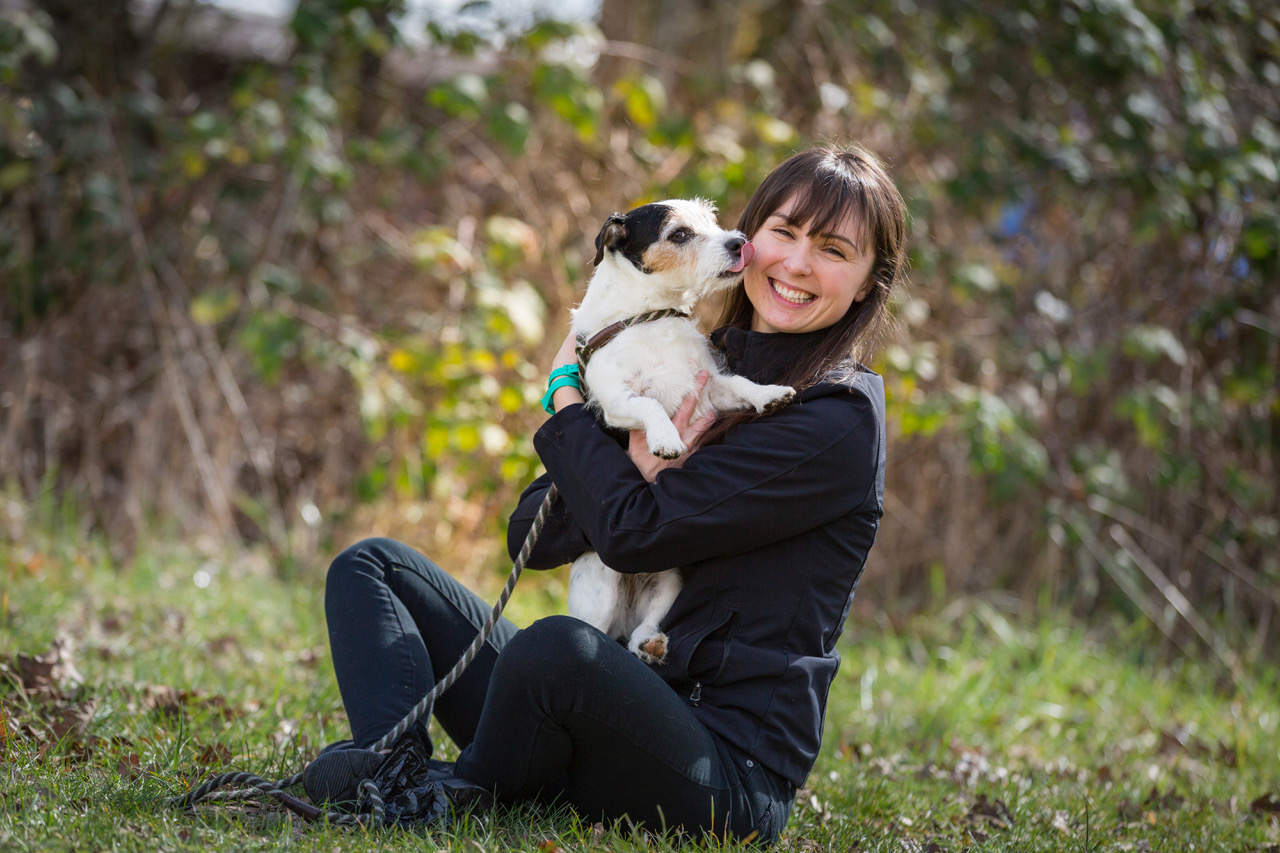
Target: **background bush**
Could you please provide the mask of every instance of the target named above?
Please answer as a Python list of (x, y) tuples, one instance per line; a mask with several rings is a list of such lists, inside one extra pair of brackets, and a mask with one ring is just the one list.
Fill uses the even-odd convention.
[[(426, 44), (395, 26), (406, 10), (397, 0), (302, 0), (281, 40), (235, 29), (211, 37), (203, 4), (165, 1), (154, 18), (132, 17), (124, 0), (60, 1), (0, 11), (0, 466), (10, 490), (30, 501), (50, 492), (76, 504), (78, 528), (103, 532), (122, 553), (149, 531), (268, 546), (280, 571), (322, 566), (333, 549), (373, 531), (405, 537), (473, 581), (505, 573), (500, 529), (519, 489), (538, 469), (530, 443), (545, 366), (589, 271), (590, 241), (607, 213), (655, 197), (699, 195), (715, 200), (730, 224), (761, 177), (789, 152), (819, 139), (859, 139), (889, 160), (912, 208), (912, 282), (895, 302), (899, 332), (875, 366), (887, 377), (892, 430), (887, 515), (859, 606), (913, 608), (976, 590), (1009, 589), (1025, 600), (1149, 620), (1172, 647), (1229, 661), (1273, 646), (1280, 603), (1276, 456), (1280, 446), (1278, 246), (1280, 242), (1280, 13), (1268, 3), (1145, 0), (604, 2), (598, 23), (426, 27)], [(22, 541), (22, 518), (10, 518), (5, 536)]]

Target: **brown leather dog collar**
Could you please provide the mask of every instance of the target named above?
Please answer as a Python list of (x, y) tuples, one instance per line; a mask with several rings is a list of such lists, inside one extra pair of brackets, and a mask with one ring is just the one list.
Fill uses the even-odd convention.
[(625, 329), (638, 324), (670, 317), (677, 317), (688, 319), (690, 315), (677, 309), (663, 309), (633, 316), (613, 323), (605, 327), (587, 339), (580, 333), (576, 350), (580, 367), (585, 368), (591, 357)]

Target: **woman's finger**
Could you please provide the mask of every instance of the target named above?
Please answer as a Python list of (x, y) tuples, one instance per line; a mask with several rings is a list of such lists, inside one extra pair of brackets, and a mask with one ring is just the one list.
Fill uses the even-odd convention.
[(672, 421), (682, 432), (689, 427), (690, 418), (709, 380), (709, 372), (702, 370), (695, 375), (694, 389), (685, 395), (673, 416)]

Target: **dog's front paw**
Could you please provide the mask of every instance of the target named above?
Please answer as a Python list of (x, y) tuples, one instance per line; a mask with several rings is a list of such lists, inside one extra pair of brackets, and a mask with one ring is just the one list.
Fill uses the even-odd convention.
[(673, 426), (669, 431), (664, 431), (660, 435), (657, 430), (648, 431), (646, 435), (650, 451), (653, 455), (670, 460), (678, 458), (687, 451), (687, 445), (680, 439), (679, 434)]
[(650, 664), (660, 664), (664, 662), (667, 654), (668, 638), (664, 633), (659, 633), (632, 649), (643, 662)]
[(793, 388), (786, 386), (768, 386), (772, 390), (776, 390), (776, 393), (771, 400), (767, 401), (760, 410), (763, 414), (770, 414), (778, 411), (790, 404), (795, 398), (795, 392)]

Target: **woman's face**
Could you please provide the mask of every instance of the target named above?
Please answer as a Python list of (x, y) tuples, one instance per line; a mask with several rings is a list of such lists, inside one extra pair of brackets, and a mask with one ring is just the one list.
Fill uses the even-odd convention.
[(754, 309), (752, 331), (797, 333), (815, 331), (831, 326), (844, 315), (855, 301), (860, 302), (872, 291), (870, 273), (875, 260), (874, 252), (859, 252), (857, 248), (859, 232), (852, 222), (843, 221), (832, 231), (809, 235), (809, 224), (790, 221), (790, 212), (796, 203), (792, 198), (771, 215), (751, 238), (755, 256), (744, 272), (745, 292)]

